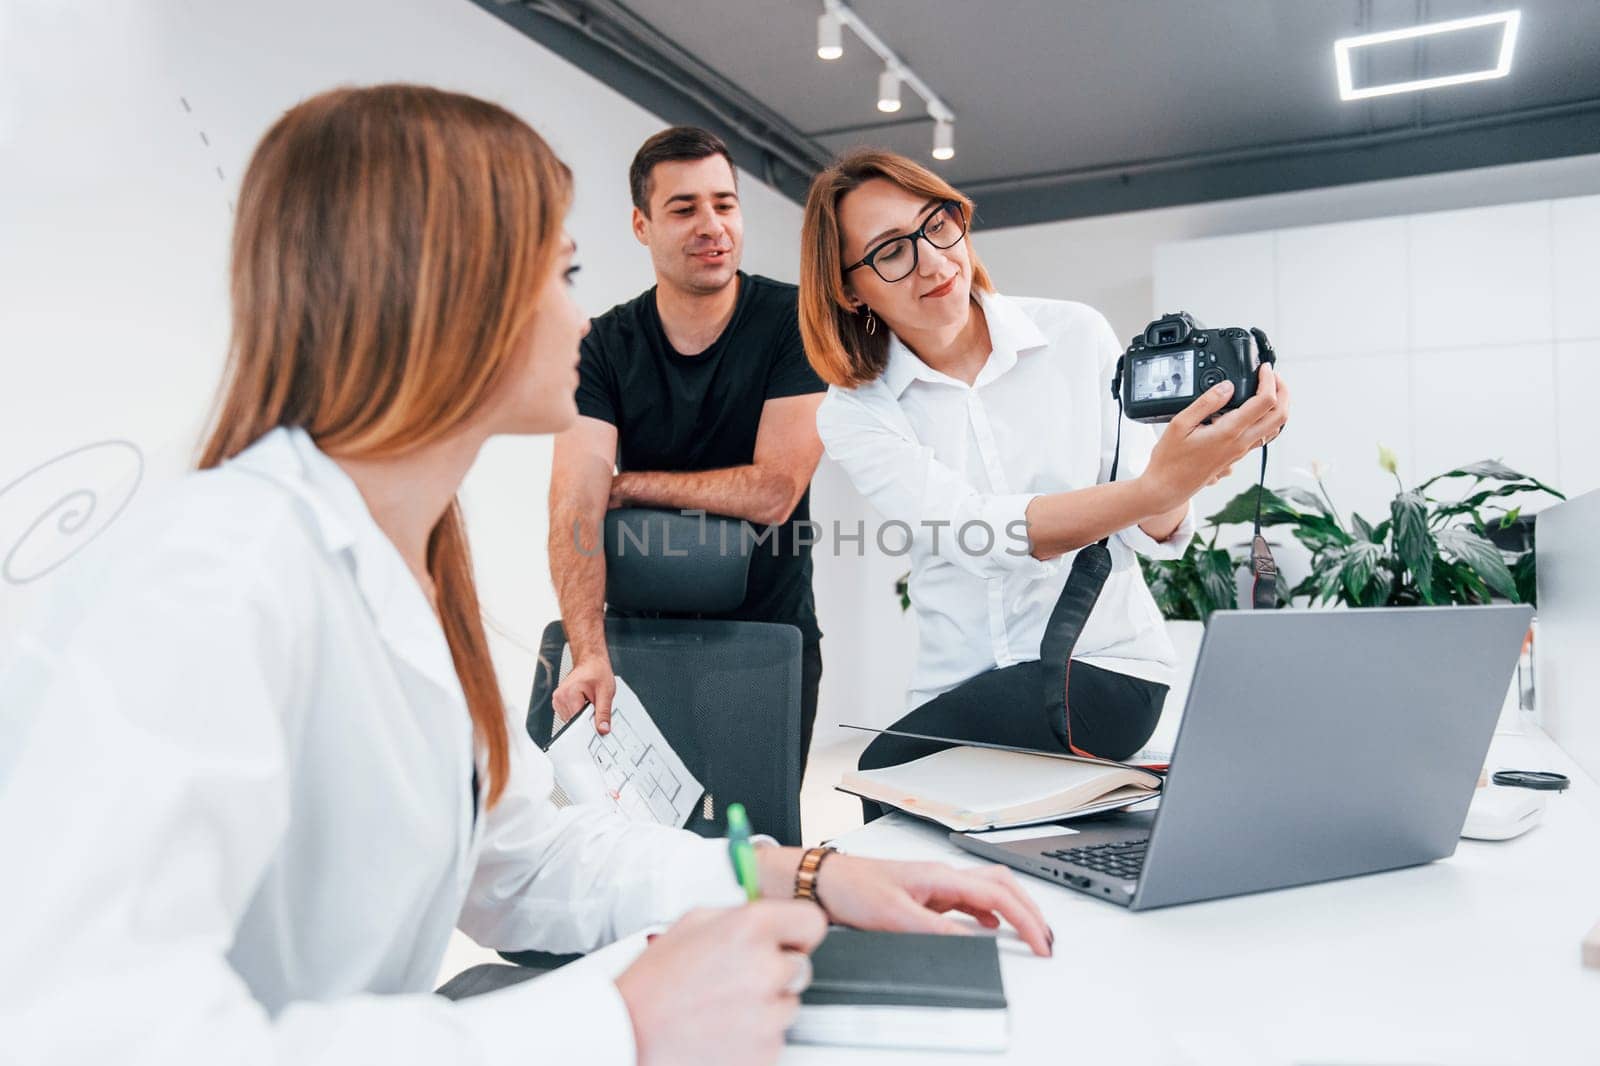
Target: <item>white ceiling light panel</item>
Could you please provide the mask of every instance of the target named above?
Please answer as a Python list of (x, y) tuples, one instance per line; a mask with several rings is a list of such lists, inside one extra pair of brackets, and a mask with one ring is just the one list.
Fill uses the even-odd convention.
[[(1333, 44), (1340, 99), (1348, 101), (1500, 78), (1509, 72), (1520, 20), (1520, 9), (1340, 39)], [(1351, 55), (1355, 50), (1410, 39), (1464, 31), (1495, 25), (1501, 26), (1501, 41), (1495, 66), (1482, 70), (1355, 88), (1352, 77)]]

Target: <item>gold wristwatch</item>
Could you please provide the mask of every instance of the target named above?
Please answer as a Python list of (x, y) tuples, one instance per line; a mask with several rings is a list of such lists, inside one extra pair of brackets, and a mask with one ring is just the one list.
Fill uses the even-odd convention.
[(796, 872), (794, 894), (795, 898), (816, 902), (819, 906), (823, 905), (816, 888), (821, 865), (836, 849), (829, 846), (822, 846), (809, 849), (802, 855)]

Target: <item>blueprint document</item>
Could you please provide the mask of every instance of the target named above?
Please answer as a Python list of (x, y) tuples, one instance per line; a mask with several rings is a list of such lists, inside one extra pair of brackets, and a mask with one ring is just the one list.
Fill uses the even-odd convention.
[(602, 735), (595, 730), (592, 703), (562, 729), (548, 748), (556, 779), (556, 803), (616, 809), (629, 818), (683, 828), (705, 790), (670, 747), (631, 688), (618, 675), (609, 733)]

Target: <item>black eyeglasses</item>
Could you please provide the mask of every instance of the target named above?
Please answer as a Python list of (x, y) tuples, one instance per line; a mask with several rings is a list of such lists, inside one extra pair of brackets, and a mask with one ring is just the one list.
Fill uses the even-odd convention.
[(915, 232), (884, 240), (872, 248), (858, 261), (843, 271), (847, 274), (863, 266), (870, 266), (885, 283), (894, 283), (904, 279), (916, 270), (918, 263), (918, 240), (924, 240), (932, 247), (942, 250), (950, 248), (961, 241), (965, 233), (964, 209), (958, 201), (946, 200), (930, 212)]

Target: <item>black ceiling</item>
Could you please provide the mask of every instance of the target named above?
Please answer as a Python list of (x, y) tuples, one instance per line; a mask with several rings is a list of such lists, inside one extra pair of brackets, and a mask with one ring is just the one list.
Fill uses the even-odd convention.
[[(898, 117), (875, 110), (878, 61), (846, 30), (844, 58), (826, 64), (814, 55), (819, 0), (473, 0), (669, 121), (706, 125), (727, 137), (739, 162), (798, 201), (816, 167), (838, 150), (860, 143), (882, 144), (934, 166), (976, 199), (986, 226), (996, 227), (1600, 151), (1600, 0), (1525, 0), (1511, 74), (1504, 79), (1352, 102), (1337, 97), (1332, 44), (1338, 37), (1505, 10), (1516, 0), (993, 0), (850, 0), (850, 6), (956, 111), (956, 158), (942, 164), (930, 160), (931, 122), (913, 92)], [(1457, 40), (1389, 45), (1356, 65), (1357, 85), (1467, 69), (1491, 52), (1495, 34), (1463, 34)]]

